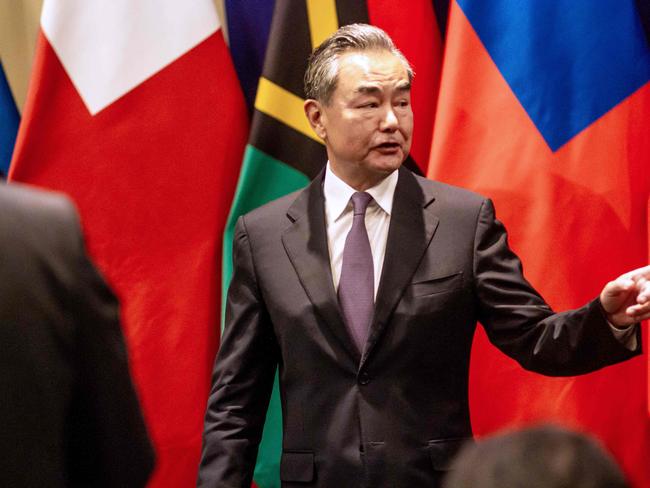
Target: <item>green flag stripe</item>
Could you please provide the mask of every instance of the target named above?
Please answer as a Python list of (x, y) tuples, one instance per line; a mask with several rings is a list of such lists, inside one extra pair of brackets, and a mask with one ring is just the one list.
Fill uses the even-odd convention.
[(261, 151), (275, 159), (281, 161), (306, 175), (310, 180), (319, 173), (327, 159), (327, 155), (324, 145), (287, 126), (278, 120), (256, 110), (251, 130), (250, 143)]

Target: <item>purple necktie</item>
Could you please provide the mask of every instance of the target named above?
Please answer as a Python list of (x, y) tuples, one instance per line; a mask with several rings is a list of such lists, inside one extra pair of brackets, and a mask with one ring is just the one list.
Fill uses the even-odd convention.
[(372, 199), (370, 194), (363, 192), (356, 192), (351, 197), (354, 213), (352, 226), (346, 238), (343, 254), (342, 265), (338, 291), (339, 302), (349, 330), (360, 352), (363, 352), (373, 314), (374, 304), (374, 269), (371, 249), (365, 223), (365, 213), (368, 205)]

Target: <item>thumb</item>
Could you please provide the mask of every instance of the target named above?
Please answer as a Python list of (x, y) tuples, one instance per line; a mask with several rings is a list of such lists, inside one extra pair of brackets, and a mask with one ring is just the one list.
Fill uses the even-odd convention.
[(600, 296), (601, 305), (607, 313), (613, 313), (621, 307), (625, 303), (630, 291), (634, 288), (635, 283), (632, 279), (625, 277), (619, 277), (619, 278), (608, 283), (603, 289)]

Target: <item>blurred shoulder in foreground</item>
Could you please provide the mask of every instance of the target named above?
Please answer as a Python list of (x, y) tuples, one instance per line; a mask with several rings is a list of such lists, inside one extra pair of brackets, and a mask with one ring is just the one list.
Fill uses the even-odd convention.
[(0, 485), (19, 487), (140, 487), (146, 484), (154, 465), (154, 456), (135, 391), (129, 375), (127, 353), (120, 325), (117, 299), (87, 256), (77, 213), (71, 202), (63, 196), (12, 184), (0, 186), (0, 415), (3, 420), (0, 435)]

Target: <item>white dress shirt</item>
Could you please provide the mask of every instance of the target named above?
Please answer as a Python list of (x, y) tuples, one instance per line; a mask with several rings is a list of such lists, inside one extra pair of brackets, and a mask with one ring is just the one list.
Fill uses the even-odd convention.
[[(343, 252), (347, 235), (351, 228), (353, 217), (353, 208), (350, 198), (357, 191), (346, 183), (333, 173), (328, 161), (323, 187), (325, 200), (325, 210), (330, 263), (335, 289), (338, 289), (342, 266)], [(365, 223), (369, 239), (373, 259), (374, 273), (374, 296), (376, 296), (384, 260), (394, 194), (398, 178), (398, 171), (394, 171), (377, 185), (365, 191), (373, 197), (366, 211), (365, 218)]]

